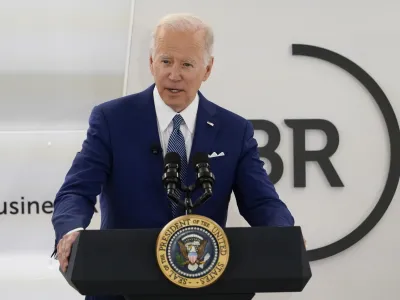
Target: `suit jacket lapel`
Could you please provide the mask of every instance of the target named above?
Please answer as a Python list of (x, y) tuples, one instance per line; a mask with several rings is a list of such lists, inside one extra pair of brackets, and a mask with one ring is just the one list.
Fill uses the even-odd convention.
[(198, 152), (202, 152), (208, 155), (212, 149), (212, 146), (217, 135), (219, 128), (219, 123), (217, 118), (216, 109), (216, 105), (210, 102), (199, 92), (199, 105), (196, 119), (196, 123), (193, 142), (190, 155), (188, 172), (187, 173), (188, 184), (194, 183), (195, 177), (195, 172), (194, 168), (192, 164), (193, 155)]

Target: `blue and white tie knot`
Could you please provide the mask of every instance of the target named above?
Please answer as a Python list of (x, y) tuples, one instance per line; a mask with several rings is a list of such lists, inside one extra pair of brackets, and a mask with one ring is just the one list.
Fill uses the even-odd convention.
[(180, 128), (180, 126), (184, 121), (183, 117), (179, 114), (177, 114), (173, 119), (173, 129), (175, 129), (175, 130)]

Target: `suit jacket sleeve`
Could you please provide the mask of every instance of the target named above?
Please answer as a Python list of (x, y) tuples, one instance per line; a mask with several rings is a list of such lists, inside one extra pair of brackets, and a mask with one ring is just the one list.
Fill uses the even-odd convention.
[(294, 219), (287, 207), (279, 198), (273, 184), (270, 180), (268, 175), (264, 168), (264, 163), (259, 156), (257, 141), (253, 138), (254, 130), (250, 122), (246, 120), (246, 126), (243, 140), (243, 144), (241, 154), (235, 176), (234, 192), (239, 210), (241, 214), (251, 226), (294, 226)]
[(87, 131), (87, 136), (83, 143), (81, 151), (77, 153), (67, 174), (64, 182), (57, 194), (54, 203), (54, 209), (52, 221), (56, 234), (56, 245), (63, 235), (72, 230), (80, 227), (85, 228), (89, 225), (94, 212), (94, 207), (96, 203), (96, 198), (101, 192), (102, 186), (110, 172), (112, 159), (110, 139), (107, 123), (101, 108), (97, 106), (93, 110), (89, 119), (89, 127)]

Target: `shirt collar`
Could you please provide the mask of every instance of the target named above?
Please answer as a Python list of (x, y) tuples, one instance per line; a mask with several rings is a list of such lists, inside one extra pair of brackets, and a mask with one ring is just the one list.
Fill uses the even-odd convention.
[[(171, 123), (174, 117), (177, 113), (170, 107), (164, 102), (159, 94), (156, 86), (155, 85), (153, 92), (154, 101), (157, 118), (159, 126), (161, 131), (165, 131), (170, 123)], [(195, 126), (197, 111), (198, 109), (199, 97), (197, 93), (196, 96), (189, 106), (179, 113), (183, 118), (191, 134), (193, 134)]]

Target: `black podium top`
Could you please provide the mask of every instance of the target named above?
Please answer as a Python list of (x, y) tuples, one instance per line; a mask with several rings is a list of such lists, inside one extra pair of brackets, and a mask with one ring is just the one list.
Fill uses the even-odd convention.
[(69, 284), (83, 295), (129, 295), (135, 300), (134, 296), (153, 296), (159, 299), (169, 295), (183, 295), (191, 299), (197, 295), (207, 299), (207, 295), (230, 294), (246, 294), (280, 292), (301, 292), (311, 277), (311, 272), (300, 227), (245, 227), (243, 228), (228, 228), (224, 229), (229, 241), (230, 249), (230, 256), (227, 268), (220, 279), (209, 286), (197, 289), (185, 289), (170, 282), (161, 271), (157, 263), (156, 254), (156, 242), (160, 229), (93, 230), (86, 230), (81, 233), (73, 246), (68, 269), (64, 275)]

